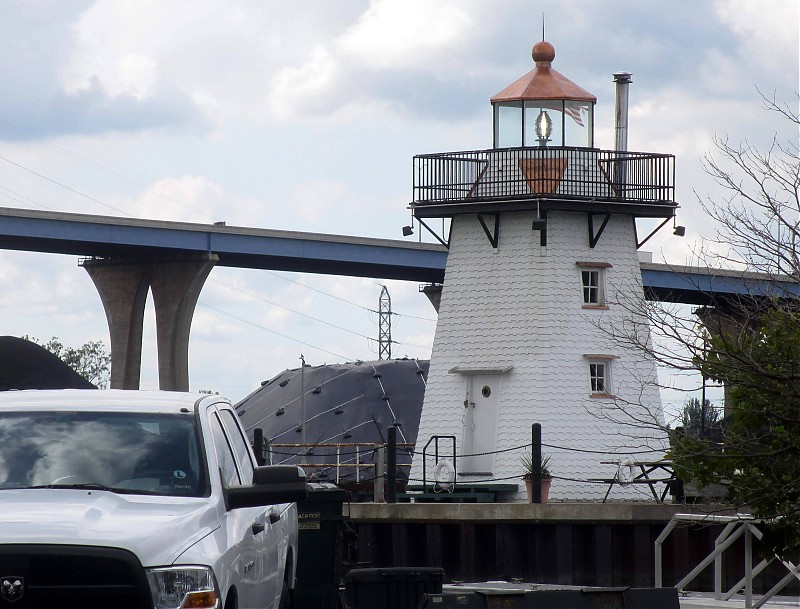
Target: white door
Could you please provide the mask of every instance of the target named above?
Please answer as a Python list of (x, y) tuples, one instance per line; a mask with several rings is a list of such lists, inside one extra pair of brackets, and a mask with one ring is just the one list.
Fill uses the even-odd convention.
[(494, 467), (494, 451), (496, 447), (496, 437), (497, 419), (502, 375), (494, 375), (475, 375), (468, 377), (466, 397), (464, 404), (464, 429), (462, 437), (462, 455), (474, 455), (461, 458), (458, 467), (459, 473), (470, 474), (492, 474)]

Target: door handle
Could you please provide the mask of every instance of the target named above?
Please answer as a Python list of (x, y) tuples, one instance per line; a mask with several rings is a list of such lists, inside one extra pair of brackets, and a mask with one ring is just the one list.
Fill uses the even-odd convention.
[(280, 516), (278, 513), (274, 512), (270, 512), (269, 514), (269, 518), (270, 524), (274, 524), (278, 522), (280, 520)]
[(251, 528), (253, 535), (256, 535), (263, 532), (265, 530), (265, 526), (263, 523), (255, 522), (251, 525)]

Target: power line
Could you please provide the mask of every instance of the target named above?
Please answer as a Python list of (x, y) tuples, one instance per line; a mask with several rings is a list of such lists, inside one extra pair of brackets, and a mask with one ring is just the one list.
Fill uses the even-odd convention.
[(234, 291), (244, 294), (271, 305), (291, 312), (304, 317), (357, 336), (372, 341), (377, 340), (371, 337), (332, 323), (285, 306), (265, 298), (257, 294), (241, 288), (225, 283), (221, 281), (212, 279), (212, 281)]
[(350, 358), (300, 340), (244, 318), (217, 308), (200, 301), (198, 304), (218, 313), (232, 318), (252, 326), (266, 331), (311, 348), (329, 354), (346, 361), (351, 361), (355, 358)]
[[(0, 185), (0, 189), (6, 191), (6, 193), (0, 193), (10, 199), (18, 203), (23, 203), (27, 201), (37, 206), (49, 211), (54, 211), (53, 209), (30, 198)], [(10, 193), (12, 194), (5, 194)]]
[[(69, 150), (46, 142), (31, 133), (16, 126), (0, 118), (0, 122), (10, 128), (37, 141), (42, 145), (56, 151), (98, 171), (106, 173), (130, 185), (148, 189), (147, 185), (88, 159)], [(125, 211), (40, 173), (26, 167), (7, 158), (0, 156), (2, 160), (78, 195), (130, 217), (134, 217)], [(272, 274), (283, 279), (337, 300), (372, 312), (376, 312), (364, 306), (275, 273)], [(192, 210), (198, 209), (154, 190), (155, 195)], [(391, 315), (436, 323), (436, 319), (397, 313), (390, 311)], [(0, 186), (5, 190), (34, 204), (50, 211), (54, 210), (30, 198)], [(384, 287), (378, 282), (369, 278), (371, 283), (379, 287)], [(369, 338), (359, 334), (354, 333), (359, 336)], [(318, 321), (325, 322), (312, 317)], [(341, 327), (345, 331), (350, 331)]]
[(291, 279), (273, 271), (267, 271), (268, 273), (285, 281), (292, 283), (329, 297), (340, 301), (350, 305), (355, 306), (369, 312), (372, 310), (369, 308), (359, 304), (334, 295), (295, 280)]
[(13, 130), (17, 133), (25, 136), (30, 140), (38, 142), (40, 145), (63, 154), (96, 170), (107, 173), (131, 185), (144, 186), (135, 180), (83, 157), (71, 151), (47, 142), (42, 138), (5, 120), (0, 117), (0, 123)]
[[(249, 291), (218, 280), (210, 279), (215, 283), (232, 290), (252, 297), (266, 303), (329, 326), (370, 341), (370, 343), (379, 343), (375, 338), (368, 336), (338, 325), (304, 313), (274, 302), (255, 293)], [(406, 342), (392, 341), (393, 344), (424, 349), (429, 349), (431, 345), (422, 345)]]
[[(264, 298), (258, 295), (217, 280), (211, 280), (230, 289), (246, 294), (275, 306), (354, 335), (367, 340), (377, 342), (376, 339), (310, 315), (295, 310)], [(0, 159), (62, 187), (70, 191), (131, 217), (128, 213), (104, 202), (27, 168), (0, 155)], [(215, 310), (220, 313), (234, 317), (242, 321), (282, 336), (288, 339), (331, 354), (344, 359), (348, 358), (282, 334), (239, 317), (201, 303), (205, 306)], [(50, 211), (54, 210), (26, 196), (5, 187), (0, 186), (5, 192), (0, 194), (18, 203), (22, 203), (24, 200)], [(270, 273), (278, 277), (354, 306), (370, 311), (369, 309), (333, 295), (281, 276), (276, 273)], [(403, 345), (427, 349), (427, 346), (395, 342)]]
[[(132, 218), (130, 213), (123, 210), (47, 176), (4, 157), (0, 156), (1, 160), (76, 194)], [(41, 144), (53, 149), (96, 170), (105, 172), (129, 184), (145, 187), (145, 185), (124, 175), (102, 166), (80, 156), (68, 150), (44, 143), (41, 139), (34, 136)], [(264, 298), (228, 284), (214, 280), (218, 283), (236, 291), (250, 295), (267, 303), (371, 341), (376, 339), (270, 301)], [(272, 272), (271, 274), (284, 280), (301, 286), (321, 294), (370, 312), (374, 311), (359, 304)], [(50, 211), (54, 210), (24, 195), (0, 186), (4, 190), (16, 196), (15, 202), (20, 202), (20, 198)], [(395, 313), (389, 310), (388, 315), (402, 316), (425, 321), (435, 322), (437, 320), (409, 315), (403, 315)], [(400, 343), (392, 340), (389, 333), (388, 349), (390, 354), (391, 342), (426, 349), (430, 347), (409, 343)], [(0, 119), (1, 122), (21, 133), (28, 135), (30, 134)], [(163, 197), (181, 205), (183, 204), (169, 197)], [(373, 284), (383, 287), (377, 281), (371, 280)], [(154, 191), (159, 196), (163, 196), (160, 192)], [(380, 313), (382, 319), (386, 316)]]
[(200, 211), (204, 213), (206, 211), (169, 196), (159, 191), (153, 189), (143, 182), (136, 180), (84, 157), (74, 152), (47, 142), (43, 138), (39, 137), (0, 118), (0, 123), (17, 132), (23, 135), (45, 147), (58, 152), (97, 171), (108, 174), (129, 185), (143, 188), (150, 188), (150, 191), (161, 198), (171, 201), (176, 204), (192, 211)]
[[(329, 293), (322, 290), (284, 276), (278, 273), (270, 271), (267, 272), (285, 281), (292, 283), (350, 305), (355, 306), (369, 312), (376, 313), (380, 313), (363, 305), (362, 305)], [(414, 319), (436, 323), (437, 319), (434, 319), (393, 312), (391, 314), (398, 317), (406, 317)], [(381, 284), (371, 280), (371, 282), (378, 286), (383, 286)]]
[(397, 317), (405, 317), (418, 320), (435, 323), (438, 321), (435, 319), (429, 318), (411, 315), (407, 314), (403, 314), (392, 312), (392, 316), (393, 315)]
[[(424, 321), (427, 321), (435, 323), (437, 322), (437, 320), (429, 318), (420, 317), (406, 314), (400, 314), (389, 310), (389, 315), (397, 317), (406, 317)], [(372, 313), (381, 314), (381, 310), (366, 309)]]
[(67, 190), (94, 202), (101, 204), (103, 206), (118, 212), (128, 217), (134, 217), (129, 213), (90, 195), (84, 193), (67, 185), (60, 182), (33, 170), (0, 155), (0, 159), (10, 164)]

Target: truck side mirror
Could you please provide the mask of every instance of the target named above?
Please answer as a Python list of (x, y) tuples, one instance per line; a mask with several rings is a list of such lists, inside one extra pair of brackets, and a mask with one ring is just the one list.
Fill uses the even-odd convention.
[(255, 468), (252, 486), (233, 487), (225, 489), (226, 504), (229, 510), (246, 507), (254, 507), (274, 504), (295, 502), (304, 500), (307, 496), (306, 474), (300, 467), (287, 465), (268, 465)]

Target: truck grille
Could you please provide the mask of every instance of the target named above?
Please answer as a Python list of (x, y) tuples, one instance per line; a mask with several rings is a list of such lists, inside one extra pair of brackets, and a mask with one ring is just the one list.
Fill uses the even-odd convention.
[(125, 550), (99, 547), (20, 544), (0, 545), (0, 588), (4, 580), (19, 579), (24, 583), (22, 595), (13, 600), (0, 589), (0, 609), (78, 608), (87, 609), (139, 609), (152, 608), (152, 601), (144, 570), (135, 555)]

